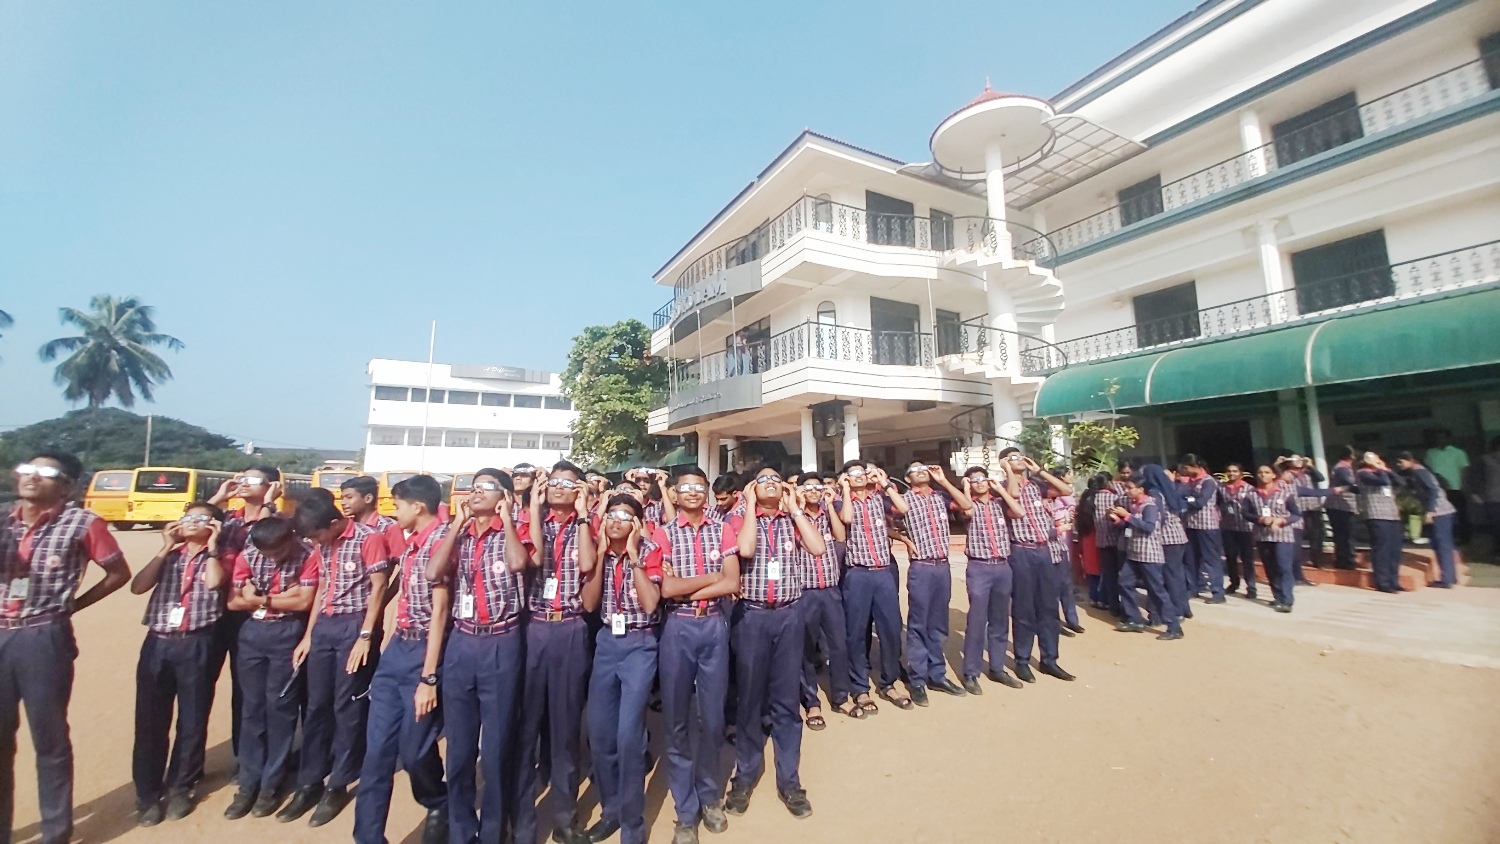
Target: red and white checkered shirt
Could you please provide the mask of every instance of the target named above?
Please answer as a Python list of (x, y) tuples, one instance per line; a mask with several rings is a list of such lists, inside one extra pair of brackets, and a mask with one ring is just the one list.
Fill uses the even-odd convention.
[(1254, 526), (1255, 542), (1276, 542), (1291, 543), (1296, 541), (1294, 530), (1301, 526), (1301, 514), (1297, 502), (1295, 493), (1288, 493), (1279, 482), (1269, 491), (1258, 488), (1244, 499), (1253, 508), (1252, 517), (1268, 516), (1287, 520), (1287, 524), (1279, 528), (1275, 528), (1256, 522)]
[[(477, 523), (471, 521), (456, 542), (457, 563), (455, 581), (454, 619), (460, 619), (464, 596), (474, 596), (474, 616), (463, 620), (478, 625), (497, 624), (512, 619), (520, 613), (525, 595), (525, 576), (523, 571), (512, 572), (505, 559), (506, 537), (501, 520), (493, 518), (483, 532), (478, 532)], [(529, 553), (530, 544), (523, 541)]]
[(1161, 508), (1155, 497), (1148, 495), (1140, 501), (1131, 503), (1129, 509), (1131, 514), (1130, 521), (1121, 523), (1121, 549), (1125, 554), (1128, 561), (1159, 564), (1166, 563), (1160, 532)]
[(1094, 512), (1094, 540), (1097, 548), (1118, 548), (1122, 529), (1111, 519), (1108, 511), (1114, 506), (1125, 506), (1122, 497), (1111, 487), (1106, 487), (1097, 491), (1093, 500)]
[(1186, 486), (1185, 494), (1189, 497), (1189, 509), (1184, 521), (1186, 529), (1201, 530), (1219, 530), (1221, 526), (1221, 515), (1219, 509), (1219, 485), (1216, 479), (1206, 474), (1189, 482)]
[[(535, 612), (566, 612), (577, 614), (582, 612), (581, 590), (582, 580), (579, 562), (578, 518), (576, 511), (570, 510), (559, 520), (556, 510), (549, 508), (543, 512), (542, 522), (543, 540), (540, 545), (542, 556), (539, 574), (532, 586), (528, 599), (528, 608)], [(549, 600), (545, 598), (545, 582), (554, 577), (557, 583), (554, 597)], [(521, 534), (524, 541), (535, 542), (528, 529)]]
[[(628, 555), (618, 554), (606, 549), (604, 554), (602, 575), (605, 579), (602, 586), (601, 616), (608, 630), (615, 614), (624, 614), (626, 630), (638, 630), (650, 628), (655, 624), (659, 616), (657, 612), (647, 613), (644, 609), (634, 582), (634, 575), (630, 568)], [(652, 582), (660, 584), (662, 579), (661, 555), (653, 553), (657, 548), (650, 538), (644, 538), (638, 551), (646, 575)]]
[(364, 614), (368, 610), (372, 589), (369, 575), (390, 569), (390, 559), (385, 536), (370, 528), (350, 520), (346, 522), (347, 527), (332, 547), (316, 546), (313, 555), (319, 567), (320, 577), (326, 585), (323, 605), (320, 611), (325, 615)]
[(1163, 496), (1154, 492), (1151, 494), (1157, 506), (1160, 517), (1160, 523), (1157, 533), (1163, 545), (1184, 545), (1188, 542), (1182, 519), (1167, 507)]
[(647, 502), (644, 507), (644, 523), (647, 525), (656, 525), (662, 523), (664, 516), (664, 504), (660, 501), (651, 500)]
[(11, 511), (0, 547), (0, 618), (27, 618), (59, 613), (72, 614), (75, 595), (88, 561), (93, 560), (102, 565), (123, 561), (123, 556), (118, 545), (108, 532), (106, 523), (91, 511), (78, 507), (62, 506), (43, 512), (29, 530), (22, 521), (20, 504)]
[(1012, 542), (1037, 544), (1046, 543), (1056, 535), (1053, 519), (1047, 510), (1044, 490), (1047, 484), (1040, 479), (1025, 478), (1020, 485), (1017, 499), (1024, 512), (1024, 516), (1018, 517), (1008, 514)]
[(820, 508), (816, 513), (806, 509), (806, 515), (823, 539), (826, 549), (824, 554), (814, 556), (799, 544), (798, 553), (801, 558), (799, 564), (802, 575), (802, 586), (804, 590), (834, 587), (838, 585), (840, 573), (831, 525), (831, 517), (826, 508)]
[(886, 520), (886, 508), (889, 500), (883, 493), (871, 492), (862, 497), (856, 492), (849, 503), (853, 513), (853, 521), (848, 525), (847, 544), (847, 561), (849, 565), (865, 568), (882, 568), (891, 564), (891, 545)]
[(1356, 474), (1358, 485), (1358, 501), (1360, 514), (1367, 520), (1400, 521), (1399, 507), (1395, 495), (1395, 475), (1388, 470), (1370, 469), (1359, 469)]
[[(222, 588), (210, 590), (204, 582), (209, 558), (206, 546), (190, 557), (186, 553), (187, 545), (178, 545), (163, 558), (159, 579), (149, 599), (142, 623), (152, 632), (164, 634), (193, 632), (213, 626), (224, 615), (226, 599)], [(183, 608), (184, 613), (179, 625), (171, 625), (171, 615), (179, 606)]]
[[(806, 555), (795, 523), (789, 514), (780, 512), (766, 513), (757, 508), (756, 517), (756, 544), (754, 560), (741, 560), (740, 572), (741, 596), (744, 600), (779, 605), (793, 602), (801, 596), (802, 588), (800, 566)], [(729, 521), (727, 531), (737, 536), (743, 521), (737, 517)], [(773, 571), (779, 576), (771, 579)]]
[(406, 549), (406, 542), (404, 534), (395, 519), (373, 511), (360, 523), (378, 532), (383, 536), (386, 546), (388, 558), (394, 563), (400, 560)]
[[(247, 582), (254, 583), (257, 593), (264, 596), (277, 595), (299, 586), (316, 589), (319, 582), (319, 568), (310, 548), (304, 541), (295, 543), (294, 550), (283, 563), (279, 564), (262, 553), (251, 540), (247, 540), (243, 550), (235, 559), (232, 578), (233, 586), (236, 590), (242, 589)], [(300, 613), (288, 613), (267, 609), (264, 620), (276, 620), (292, 615), (304, 615)]]
[(1006, 522), (1009, 507), (1002, 497), (992, 494), (986, 497), (973, 496), (974, 510), (968, 525), (966, 540), (966, 554), (971, 561), (1000, 562), (1008, 559), (1010, 555), (1009, 538)]
[(924, 492), (914, 486), (904, 497), (908, 507), (905, 517), (906, 532), (916, 546), (915, 560), (931, 562), (948, 562), (950, 535), (948, 512), (953, 499), (946, 491), (929, 487)]
[(1254, 530), (1253, 518), (1249, 518), (1255, 511), (1256, 505), (1246, 498), (1254, 495), (1254, 486), (1242, 480), (1237, 482), (1224, 484), (1220, 489), (1221, 527), (1234, 532), (1248, 533)]
[(1069, 562), (1069, 553), (1068, 549), (1071, 544), (1076, 503), (1072, 496), (1061, 496), (1063, 497), (1045, 499), (1045, 505), (1054, 525), (1054, 534), (1048, 545), (1052, 561), (1056, 566)]
[(400, 591), (397, 602), (396, 626), (398, 630), (411, 633), (426, 633), (430, 628), (433, 615), (433, 585), (426, 576), (426, 569), (434, 552), (446, 536), (448, 527), (441, 519), (434, 519), (424, 528), (413, 533), (408, 540), (401, 559)]
[[(685, 514), (679, 513), (678, 517), (665, 525), (654, 527), (651, 539), (655, 547), (646, 558), (646, 562), (671, 571), (678, 578), (689, 578), (722, 572), (724, 557), (737, 556), (737, 536), (725, 528), (724, 522), (705, 518), (701, 525), (695, 526), (689, 523)], [(690, 603), (704, 610), (716, 602), (705, 600)]]

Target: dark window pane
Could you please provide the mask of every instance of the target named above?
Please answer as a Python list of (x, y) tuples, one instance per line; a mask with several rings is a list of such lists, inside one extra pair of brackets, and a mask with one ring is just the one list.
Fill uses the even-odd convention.
[(871, 191), (866, 191), (867, 241), (876, 244), (914, 247), (916, 242), (914, 208), (912, 203), (890, 197)]
[(190, 473), (181, 471), (142, 471), (137, 474), (135, 492), (146, 493), (180, 493), (185, 492), (189, 489)]
[(532, 408), (534, 409), (542, 407), (542, 397), (534, 395), (525, 395), (517, 394), (514, 398), (514, 406), (520, 408)]
[(444, 403), (445, 399), (445, 391), (441, 390), (430, 390), (428, 398), (428, 403)]
[(1134, 297), (1133, 303), (1136, 320), (1136, 339), (1138, 348), (1145, 348), (1196, 337), (1201, 333), (1195, 282), (1189, 282), (1166, 289)]
[(447, 403), (461, 405), (478, 405), (479, 399), (479, 393), (470, 391), (449, 391)]
[(1121, 226), (1128, 225), (1162, 213), (1164, 209), (1161, 188), (1161, 180), (1159, 174), (1120, 190), (1117, 195), (1120, 208)]
[(481, 403), (483, 406), (506, 407), (511, 406), (511, 395), (500, 393), (484, 393), (481, 397)]
[(1291, 260), (1298, 311), (1302, 314), (1314, 313), (1375, 300), (1394, 295), (1395, 287), (1389, 268), (1389, 262), (1383, 230), (1378, 230), (1292, 254)]
[(558, 396), (548, 396), (544, 398), (544, 409), (565, 410), (572, 410), (572, 400)]
[(426, 402), (426, 390), (422, 388), (412, 388), (410, 391), (410, 402)]
[(1281, 167), (1362, 138), (1363, 132), (1356, 96), (1351, 92), (1272, 126), (1277, 166)]
[(952, 214), (935, 209), (930, 210), (933, 250), (941, 252), (951, 250), (954, 246), (954, 218)]
[(1479, 45), (1488, 83), (1491, 89), (1500, 89), (1500, 31), (1486, 36), (1480, 40)]
[(400, 401), (406, 401), (408, 398), (408, 389), (401, 387), (377, 386), (375, 390), (374, 398), (377, 400)]
[(960, 315), (954, 312), (942, 310), (936, 310), (937, 354), (940, 356), (956, 354), (963, 352), (960, 319)]

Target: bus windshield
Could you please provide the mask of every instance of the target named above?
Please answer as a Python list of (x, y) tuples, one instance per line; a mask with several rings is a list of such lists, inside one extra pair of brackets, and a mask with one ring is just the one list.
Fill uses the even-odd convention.
[(417, 476), (418, 473), (412, 472), (393, 472), (386, 475), (388, 486), (393, 487), (400, 482)]
[(140, 472), (137, 477), (134, 491), (144, 493), (182, 493), (188, 491), (190, 484), (190, 476), (188, 472), (182, 471), (149, 470)]
[(97, 491), (123, 492), (129, 491), (131, 478), (133, 473), (128, 471), (102, 471), (95, 474), (92, 484), (92, 490)]
[(319, 475), (319, 486), (324, 489), (335, 490), (339, 489), (342, 484), (357, 476), (353, 473), (336, 473), (324, 472)]
[(471, 491), (473, 482), (473, 474), (461, 474), (455, 476), (453, 480), (453, 488), (455, 492), (464, 491)]

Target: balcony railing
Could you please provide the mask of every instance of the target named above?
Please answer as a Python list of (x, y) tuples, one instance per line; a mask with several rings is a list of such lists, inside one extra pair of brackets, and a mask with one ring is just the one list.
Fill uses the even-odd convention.
[(1300, 320), (1311, 320), (1487, 283), (1500, 282), (1500, 239), (1387, 266), (1370, 268), (1297, 285), (1287, 290), (1219, 305), (1183, 315), (1153, 320), (1126, 327), (1057, 343), (1062, 359), (1057, 361), (1038, 354), (1029, 359), (1023, 346), (1021, 365), (1024, 375), (1042, 375), (1072, 363), (1102, 360), (1153, 349), (1196, 343)]
[(1040, 338), (988, 325), (989, 318), (987, 313), (956, 324), (956, 351), (944, 352), (940, 347), (940, 354), (956, 354), (981, 362), (992, 363), (1003, 371), (1010, 365), (1011, 350), (1016, 348), (1021, 374), (1027, 375), (1059, 369), (1067, 365), (1068, 359), (1065, 350)]
[(818, 360), (865, 364), (917, 366), (930, 367), (934, 365), (934, 337), (931, 333), (904, 331), (874, 331), (870, 329), (806, 322), (772, 336), (769, 341), (770, 367), (774, 368), (802, 360)]
[[(1112, 234), (1125, 227), (1225, 191), (1312, 156), (1368, 136), (1385, 132), (1479, 97), (1491, 91), (1483, 57), (1425, 79), (1381, 97), (1334, 114), (1263, 145), (1162, 185), (1159, 191), (1139, 196), (1048, 233), (1050, 246), (1067, 253)], [(1017, 249), (1048, 248), (1046, 243), (1022, 243)]]
[(652, 327), (653, 331), (659, 330), (666, 326), (670, 321), (673, 306), (673, 302), (669, 301), (654, 312)]

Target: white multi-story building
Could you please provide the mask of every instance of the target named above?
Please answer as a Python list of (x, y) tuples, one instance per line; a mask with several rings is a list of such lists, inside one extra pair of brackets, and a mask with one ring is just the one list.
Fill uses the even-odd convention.
[(424, 471), (436, 474), (468, 472), (488, 466), (503, 467), (525, 462), (544, 467), (566, 457), (571, 448), (571, 425), (577, 414), (562, 393), (558, 374), (500, 366), (440, 364), (430, 366), (426, 362), (373, 359), (367, 367), (371, 390), (363, 471)]
[(905, 163), (806, 131), (659, 270), (654, 279), (675, 293), (656, 317), (653, 350), (677, 360), (668, 399), (651, 417), (652, 432), (694, 434), (710, 471), (748, 439), (822, 467), (859, 454), (897, 464), (909, 458), (973, 460), (972, 446), (1004, 444), (1029, 419), (1124, 414), (1142, 430), (1141, 453), (1161, 457), (1193, 450), (1218, 463), (1262, 458), (1284, 448), (1320, 454), (1333, 442), (1409, 448), (1444, 427), (1473, 453), (1500, 424), (1500, 92), (1500, 4), (1454, 0), (1209, 0), (1048, 100), (987, 90), (931, 133), (931, 163)]

